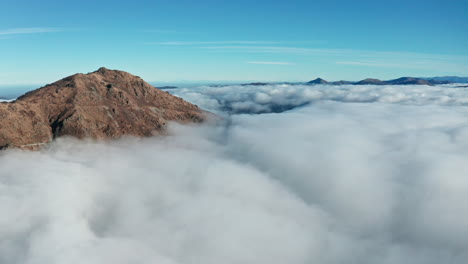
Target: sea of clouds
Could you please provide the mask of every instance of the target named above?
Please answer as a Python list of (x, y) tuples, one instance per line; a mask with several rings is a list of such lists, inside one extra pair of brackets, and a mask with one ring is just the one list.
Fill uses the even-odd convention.
[(170, 90), (175, 94), (223, 116), (219, 123), (196, 126), (170, 125), (169, 136), (143, 139), (127, 138), (110, 143), (61, 138), (39, 152), (12, 150), (0, 152), (0, 263), (160, 263), (183, 264), (255, 263), (388, 264), (463, 264), (468, 262), (468, 89), (451, 86), (322, 86), (272, 85), (268, 86), (250, 86), (200, 87)]
[(411, 85), (386, 85), (382, 86), (368, 85), (343, 85), (339, 86), (325, 85), (300, 85), (279, 84), (275, 85), (234, 85), (217, 87), (213, 86), (204, 86), (171, 90), (172, 93), (185, 99), (215, 111), (234, 114), (247, 113), (261, 113), (280, 112), (320, 101), (330, 101), (354, 103), (379, 103), (413, 105), (425, 105), (468, 106), (468, 87), (463, 87), (458, 84), (435, 86)]

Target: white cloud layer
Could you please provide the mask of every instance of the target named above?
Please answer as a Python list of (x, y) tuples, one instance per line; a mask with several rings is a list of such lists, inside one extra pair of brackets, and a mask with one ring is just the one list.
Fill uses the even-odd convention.
[(39, 152), (7, 151), (0, 154), (0, 263), (188, 263), (321, 263), (325, 264), (354, 263), (415, 264), (468, 263), (468, 255), (468, 120), (466, 89), (422, 86), (384, 87), (229, 86), (182, 89), (176, 93), (204, 107), (220, 111), (247, 98), (246, 103), (259, 106), (311, 103), (290, 111), (258, 115), (230, 115), (223, 124), (198, 126), (172, 125), (169, 138), (125, 139), (110, 143), (61, 139)]
[(173, 94), (184, 98), (209, 110), (221, 113), (225, 111), (232, 113), (259, 113), (280, 112), (324, 100), (331, 101), (353, 103), (376, 103), (410, 105), (432, 105), (455, 106), (468, 106), (468, 89), (457, 87), (459, 85), (429, 86), (416, 85), (384, 86), (362, 85), (343, 85), (339, 86), (323, 85), (300, 85), (279, 84), (262, 86), (248, 85), (234, 85), (219, 87), (204, 86), (193, 88), (171, 90)]

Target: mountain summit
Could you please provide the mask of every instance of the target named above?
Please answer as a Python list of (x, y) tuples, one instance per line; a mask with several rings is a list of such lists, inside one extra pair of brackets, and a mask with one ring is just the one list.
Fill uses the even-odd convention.
[(149, 136), (162, 133), (168, 121), (176, 121), (184, 123), (204, 121), (209, 114), (196, 106), (168, 93), (155, 88), (137, 76), (121, 71), (102, 68), (87, 74), (75, 74), (36, 90), (27, 93), (10, 103), (0, 103), (0, 149), (10, 147), (26, 147), (30, 148), (50, 142), (53, 138), (66, 135), (79, 138), (112, 139), (126, 135), (143, 136)]
[(321, 78), (317, 78), (313, 80), (308, 82), (307, 84), (327, 84), (329, 83), (325, 80)]

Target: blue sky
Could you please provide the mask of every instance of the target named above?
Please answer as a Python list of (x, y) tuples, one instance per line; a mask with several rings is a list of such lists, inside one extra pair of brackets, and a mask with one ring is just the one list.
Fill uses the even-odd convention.
[(261, 0), (253, 1), (138, 1), (66, 1), (46, 0), (40, 1), (0, 0), (0, 85), (29, 84), (45, 84), (77, 72), (91, 72), (102, 66), (128, 71), (138, 75), (148, 81), (157, 82), (244, 80), (273, 81), (305, 81), (318, 77), (333, 80), (345, 79), (356, 80), (368, 77), (387, 79), (405, 76), (468, 75), (468, 1), (399, 1), (265, 1)]

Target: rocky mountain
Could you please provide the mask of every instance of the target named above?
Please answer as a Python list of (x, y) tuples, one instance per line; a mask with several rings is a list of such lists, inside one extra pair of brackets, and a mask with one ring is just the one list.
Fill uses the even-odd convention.
[(321, 78), (316, 78), (318, 79), (315, 79), (311, 81), (310, 81), (306, 83), (310, 85), (315, 84), (327, 84), (329, 83), (325, 80)]
[(168, 121), (175, 121), (184, 123), (205, 121), (210, 114), (180, 98), (155, 88), (137, 76), (121, 71), (101, 68), (94, 72), (86, 74), (75, 74), (36, 90), (27, 93), (10, 103), (0, 103), (0, 149), (10, 147), (20, 147), (33, 148), (51, 141), (54, 137), (71, 136), (79, 138), (114, 139), (127, 135), (140, 136), (149, 136), (163, 133)]
[(344, 84), (359, 85), (428, 85), (447, 84), (452, 82), (447, 81), (428, 79), (409, 77), (402, 77), (400, 78), (391, 80), (383, 81), (382, 80), (369, 78), (356, 82), (345, 81), (329, 82), (320, 78), (318, 78), (307, 83), (308, 85), (317, 84), (323, 84), (340, 85)]

